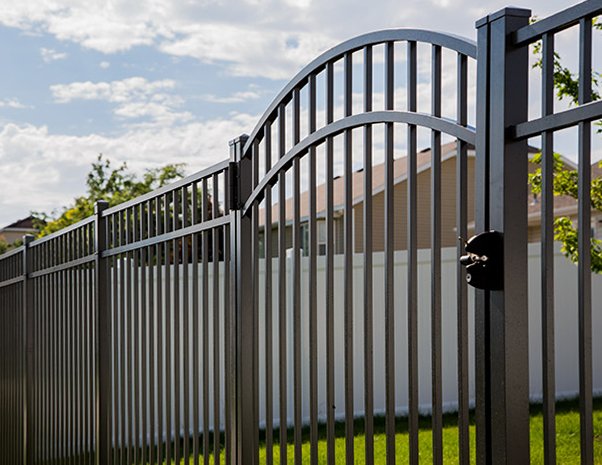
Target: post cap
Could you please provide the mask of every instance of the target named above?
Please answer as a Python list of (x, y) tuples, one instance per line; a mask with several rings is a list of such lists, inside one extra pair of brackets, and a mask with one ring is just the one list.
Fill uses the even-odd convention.
[(516, 17), (531, 17), (532, 11), (529, 9), (514, 7), (506, 7), (484, 17), (475, 22), (475, 28), (479, 28), (487, 24), (503, 17), (509, 16)]
[(109, 203), (105, 200), (97, 200), (94, 207), (94, 213), (97, 214), (105, 210), (109, 207)]
[(234, 139), (229, 142), (230, 150), (230, 161), (236, 162), (240, 160), (243, 156), (243, 149), (249, 137), (247, 134), (243, 134), (238, 137)]
[(28, 244), (34, 241), (35, 240), (35, 236), (31, 234), (25, 234), (23, 237), (23, 244)]
[(242, 144), (244, 145), (249, 138), (249, 135), (245, 134), (241, 134), (240, 136), (229, 141), (229, 146), (231, 147), (237, 144)]

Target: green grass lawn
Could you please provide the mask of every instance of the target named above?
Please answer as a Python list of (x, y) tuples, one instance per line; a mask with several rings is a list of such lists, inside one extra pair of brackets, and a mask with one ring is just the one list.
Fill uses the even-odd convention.
[[(558, 402), (556, 419), (557, 435), (557, 463), (561, 465), (580, 464), (580, 454), (579, 410), (577, 401)], [(543, 464), (543, 419), (540, 406), (532, 406), (530, 427), (531, 437), (531, 464)], [(443, 441), (444, 464), (453, 464), (458, 462), (458, 438), (455, 414), (444, 416)], [(420, 429), (419, 436), (420, 462), (426, 464), (432, 463), (432, 450), (430, 424), (430, 418), (424, 416), (420, 421)], [(602, 398), (594, 400), (594, 464), (602, 464)], [(397, 422), (396, 447), (397, 463), (402, 464), (407, 463), (408, 447), (407, 423), (405, 418), (399, 418)], [(384, 419), (378, 416), (375, 420), (375, 435), (374, 439), (375, 463), (385, 464), (385, 446)], [(355, 464), (365, 464), (365, 437), (363, 433), (363, 419), (357, 419), (355, 427)], [(345, 453), (344, 423), (337, 423), (335, 444), (337, 463), (344, 463)], [(320, 425), (318, 451), (319, 449), (319, 464), (326, 464), (325, 425)], [(303, 436), (303, 464), (310, 464), (309, 430), (304, 427)], [(471, 462), (475, 463), (475, 432), (474, 423), (471, 422), (470, 430), (471, 452)], [(279, 444), (275, 442), (273, 450), (274, 464), (280, 464)], [(293, 463), (294, 446), (290, 443), (287, 447), (288, 463)], [(260, 463), (265, 463), (266, 450), (264, 441), (260, 446)], [(225, 463), (223, 450), (220, 455), (220, 463)], [(293, 431), (289, 430), (288, 434), (289, 442), (293, 436)], [(274, 439), (278, 439), (278, 431), (274, 432)], [(193, 464), (195, 460), (191, 457), (188, 463)], [(212, 455), (209, 463), (214, 463)], [(182, 464), (186, 463), (183, 459)]]

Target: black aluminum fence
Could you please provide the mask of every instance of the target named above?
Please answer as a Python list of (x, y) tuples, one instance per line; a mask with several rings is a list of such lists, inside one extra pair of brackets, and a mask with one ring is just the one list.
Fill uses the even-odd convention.
[(0, 316), (0, 409), (2, 420), (0, 424), (0, 447), (6, 453), (2, 459), (4, 463), (20, 463), (22, 459), (26, 405), (25, 398), (25, 385), (24, 314), (23, 309), (24, 285), (23, 254), (22, 250), (16, 250), (0, 256), (0, 301), (2, 305)]
[[(312, 62), (289, 83), (271, 104), (252, 133), (231, 142), (231, 159), (112, 209), (99, 202), (94, 216), (57, 233), (25, 244), (0, 258), (0, 463), (156, 464), (177, 462), (243, 464), (309, 463), (419, 463), (419, 413), (430, 412), (432, 463), (443, 463), (444, 372), (452, 375), (458, 420), (458, 463), (468, 464), (475, 449), (478, 463), (529, 463), (529, 378), (527, 306), (527, 138), (543, 135), (542, 273), (544, 414), (546, 463), (556, 463), (551, 181), (553, 131), (579, 125), (579, 250), (579, 330), (582, 463), (593, 464), (591, 302), (589, 203), (590, 121), (602, 117), (600, 104), (591, 101), (592, 17), (602, 12), (600, 0), (588, 1), (530, 26), (528, 10), (505, 9), (478, 22), (478, 44), (455, 36), (412, 29), (390, 30), (365, 35), (340, 44)], [(554, 34), (578, 23), (580, 30), (580, 106), (557, 114), (551, 109)], [(476, 233), (493, 229), (504, 234), (499, 263), (502, 290), (486, 282), (475, 294), (474, 305), (460, 257), (473, 220)], [(527, 120), (528, 44), (543, 39), (543, 117)], [(469, 441), (469, 394), (476, 395), (476, 444)], [(458, 263), (444, 269), (441, 250), (451, 238)], [(407, 415), (407, 452), (399, 453), (399, 414)], [(376, 416), (384, 415), (385, 445), (376, 444)], [(343, 447), (337, 446), (336, 422), (343, 421)], [(442, 338), (447, 326), (453, 327), (453, 342)], [(420, 394), (426, 378), (428, 395)]]
[(230, 232), (228, 162), (224, 162), (169, 186), (113, 208), (99, 201), (96, 215), (58, 233), (30, 242), (1, 258), (2, 346), (2, 434), (3, 448), (2, 463), (172, 463), (190, 455), (206, 457), (227, 447), (231, 439), (230, 384), (235, 378), (230, 369), (232, 319), (230, 299)]
[[(503, 270), (504, 292), (477, 291), (477, 372), (488, 373), (486, 377), (477, 377), (477, 457), (484, 463), (527, 463), (529, 459), (529, 360), (528, 353), (529, 329), (528, 319), (527, 218), (527, 140), (540, 137), (542, 152), (541, 265), (541, 323), (544, 432), (544, 463), (556, 463), (555, 389), (555, 317), (553, 243), (554, 239), (553, 150), (555, 132), (573, 126), (577, 128), (578, 164), (578, 300), (574, 317), (578, 322), (580, 433), (581, 464), (594, 464), (592, 331), (591, 214), (591, 185), (592, 121), (602, 118), (602, 102), (592, 102), (592, 19), (602, 13), (602, 1), (590, 0), (530, 25), (530, 10), (506, 8), (477, 22), (479, 55), (478, 126), (477, 148), (482, 155), (476, 178), (487, 180), (476, 187), (483, 189), (477, 196), (477, 231), (492, 229), (504, 232)], [(554, 86), (555, 36), (572, 27), (578, 28), (578, 106), (561, 111), (554, 109), (555, 91)], [(528, 88), (531, 72), (528, 62), (529, 46), (542, 40), (541, 117), (529, 118)], [(601, 309), (599, 301), (594, 308), (599, 313)]]

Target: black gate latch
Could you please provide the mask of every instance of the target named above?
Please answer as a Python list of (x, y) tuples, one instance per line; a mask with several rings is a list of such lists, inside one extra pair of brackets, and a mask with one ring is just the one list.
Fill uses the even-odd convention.
[(499, 290), (503, 289), (503, 234), (494, 230), (481, 233), (469, 239), (465, 244), (465, 251), (468, 253), (460, 258), (460, 263), (465, 266), (467, 271), (466, 280), (472, 286), (479, 289), (490, 290)]

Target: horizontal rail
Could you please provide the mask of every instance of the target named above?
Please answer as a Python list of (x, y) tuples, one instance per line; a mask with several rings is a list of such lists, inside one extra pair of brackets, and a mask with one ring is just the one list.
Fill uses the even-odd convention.
[(30, 243), (29, 247), (32, 248), (59, 237), (94, 222), (94, 215), (89, 217), (46, 236), (44, 236)]
[(555, 131), (576, 125), (581, 122), (591, 121), (602, 118), (602, 101), (596, 101), (575, 107), (568, 110), (529, 121), (513, 126), (509, 127), (509, 137), (518, 140), (526, 139), (531, 137), (540, 135), (543, 131)]
[(353, 38), (334, 47), (315, 59), (299, 72), (281, 91), (275, 98), (264, 113), (249, 138), (243, 150), (245, 154), (249, 151), (254, 140), (263, 133), (263, 128), (266, 122), (271, 119), (280, 104), (284, 102), (292, 91), (304, 83), (311, 75), (319, 72), (329, 63), (342, 57), (347, 53), (356, 51), (366, 46), (395, 41), (412, 41), (437, 45), (476, 59), (476, 42), (455, 35), (419, 29), (405, 29), (401, 28), (374, 32)]
[(61, 271), (73, 268), (93, 262), (95, 258), (95, 255), (89, 255), (84, 257), (66, 262), (65, 263), (47, 268), (33, 272), (28, 275), (28, 278), (32, 279), (51, 274)]
[(428, 128), (451, 135), (463, 141), (475, 145), (475, 132), (472, 128), (459, 125), (452, 120), (421, 113), (398, 111), (375, 111), (346, 117), (328, 125), (311, 134), (295, 146), (272, 167), (252, 193), (245, 205), (243, 211), (245, 215), (255, 202), (262, 199), (262, 194), (267, 186), (275, 183), (278, 173), (287, 168), (294, 158), (308, 150), (312, 146), (322, 143), (329, 137), (335, 136), (346, 130), (373, 124), (386, 123), (405, 123)]
[(24, 276), (22, 275), (5, 281), (4, 281), (0, 283), (0, 288), (7, 287), (18, 283), (24, 281)]
[(0, 261), (1, 261), (24, 251), (24, 246), (21, 246), (16, 248), (4, 253), (5, 254), (0, 255)]
[(155, 198), (159, 196), (195, 182), (226, 170), (229, 165), (229, 159), (225, 160), (205, 169), (165, 186), (131, 200), (107, 209), (102, 212), (102, 216), (106, 217), (110, 215), (127, 209), (144, 202)]
[(103, 258), (109, 257), (135, 250), (151, 246), (168, 241), (178, 239), (193, 234), (217, 228), (218, 227), (230, 223), (231, 219), (229, 214), (197, 224), (149, 238), (114, 248), (108, 249), (101, 254)]
[(602, 14), (602, 3), (598, 0), (589, 0), (571, 7), (545, 19), (541, 20), (517, 30), (513, 36), (513, 45), (520, 46), (530, 44), (542, 38), (545, 33), (557, 33), (575, 25), (583, 18), (596, 16)]

